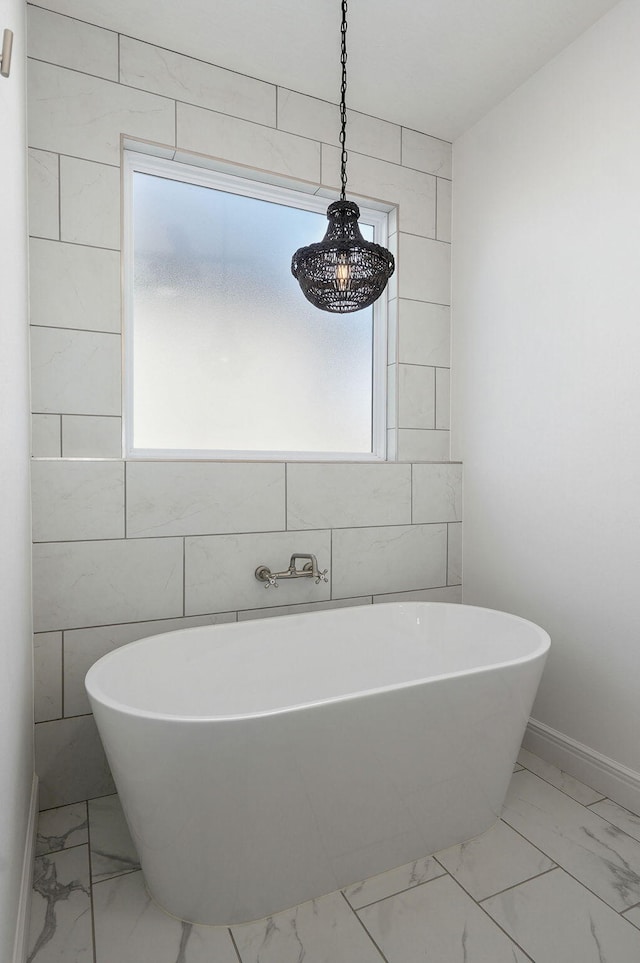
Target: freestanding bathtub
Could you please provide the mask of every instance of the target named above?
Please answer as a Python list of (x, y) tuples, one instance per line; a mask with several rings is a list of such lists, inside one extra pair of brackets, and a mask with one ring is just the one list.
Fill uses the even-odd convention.
[(417, 602), (377, 604), (176, 631), (131, 643), (104, 656), (87, 673), (86, 687), (149, 890), (159, 904), (179, 919), (208, 924), (229, 924), (258, 919), (468, 839), (488, 829), (499, 816), (548, 651), (549, 635), (533, 623), (501, 612), (462, 605)]

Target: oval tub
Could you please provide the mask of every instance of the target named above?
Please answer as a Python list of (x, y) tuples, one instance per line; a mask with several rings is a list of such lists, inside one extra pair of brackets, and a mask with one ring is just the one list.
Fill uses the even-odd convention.
[(550, 644), (548, 634), (532, 623), (505, 613), (463, 605), (416, 602), (378, 604), (176, 631), (125, 645), (100, 659), (87, 674), (86, 687), (150, 893), (167, 912), (194, 923), (231, 924), (258, 919), (463, 841), (488, 829), (499, 816)]

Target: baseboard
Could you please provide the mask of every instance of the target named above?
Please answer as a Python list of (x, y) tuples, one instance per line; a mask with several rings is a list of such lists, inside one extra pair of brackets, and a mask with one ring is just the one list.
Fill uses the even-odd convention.
[(19, 899), (13, 959), (13, 963), (26, 963), (28, 950), (29, 923), (36, 838), (38, 811), (38, 777), (34, 774), (33, 779), (29, 815), (25, 845), (21, 885)]
[(523, 742), (523, 747), (545, 759), (632, 812), (640, 815), (640, 774), (601, 754), (587, 746), (540, 722), (530, 718)]

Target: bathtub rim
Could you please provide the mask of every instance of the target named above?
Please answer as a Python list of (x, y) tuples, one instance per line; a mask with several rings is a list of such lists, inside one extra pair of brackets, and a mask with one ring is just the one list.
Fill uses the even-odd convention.
[[(188, 627), (147, 636), (115, 648), (101, 657), (90, 667), (85, 676), (85, 687), (93, 710), (95, 701), (99, 706), (129, 717), (161, 722), (198, 724), (253, 721), (304, 710), (411, 688), (433, 682), (471, 676), (534, 662), (548, 655), (551, 643), (549, 633), (535, 622), (502, 610), (462, 603), (421, 601), (401, 602), (377, 602), (375, 606), (415, 606), (459, 608), (495, 614), (534, 629), (539, 638), (539, 645), (526, 655), (481, 666), (416, 678), (402, 682), (351, 692), (313, 701), (307, 701), (256, 712), (219, 715), (212, 714), (200, 715), (173, 714), (136, 708), (118, 701), (102, 691), (98, 694), (90, 688), (94, 677), (100, 673), (100, 666), (117, 658), (121, 650), (149, 644), (152, 639), (167, 638), (198, 630), (225, 628), (242, 624), (237, 622)], [(269, 623), (276, 623), (305, 615), (322, 615), (342, 611), (345, 607), (339, 609), (326, 609), (316, 612), (311, 611), (268, 617)], [(368, 610), (374, 608), (373, 603), (346, 607), (349, 611), (361, 609)], [(255, 623), (261, 619), (250, 620)]]

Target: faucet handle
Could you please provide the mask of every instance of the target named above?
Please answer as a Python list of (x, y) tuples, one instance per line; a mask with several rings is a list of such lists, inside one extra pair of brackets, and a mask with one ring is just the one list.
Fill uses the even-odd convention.
[(328, 576), (328, 569), (326, 569), (321, 572), (318, 572), (318, 576), (315, 580), (315, 584), (319, 584), (322, 581), (326, 583), (329, 581)]
[(255, 571), (255, 578), (265, 583), (264, 586), (267, 590), (269, 587), (278, 588), (279, 586), (277, 579), (279, 575), (271, 572), (271, 570), (266, 566), (259, 566)]

